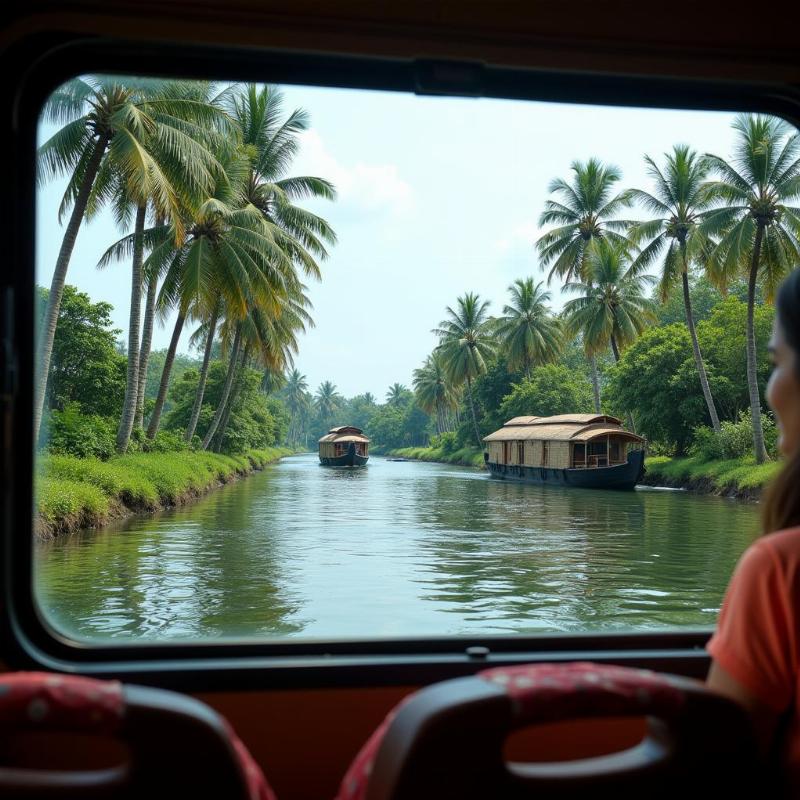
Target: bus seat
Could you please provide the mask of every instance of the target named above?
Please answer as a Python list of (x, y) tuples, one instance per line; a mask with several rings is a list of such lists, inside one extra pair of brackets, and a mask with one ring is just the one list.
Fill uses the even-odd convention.
[[(681, 677), (622, 667), (579, 662), (493, 668), (474, 675), (434, 684), (406, 698), (387, 717), (361, 749), (342, 781), (336, 800), (416, 800), (452, 798), (553, 798), (584, 797), (597, 790), (614, 797), (661, 797), (676, 800), (687, 793), (694, 797), (705, 787), (716, 797), (726, 790), (737, 796), (756, 776), (756, 748), (749, 718), (737, 704), (705, 689), (704, 684)], [(505, 763), (502, 746), (510, 733), (534, 725), (561, 721), (620, 717), (647, 718), (646, 735), (636, 746), (605, 755), (560, 762)]]
[[(225, 719), (200, 701), (173, 692), (103, 680), (50, 673), (17, 673), (0, 675), (0, 796), (7, 798), (131, 798), (204, 797), (249, 800), (275, 800), (275, 796), (249, 752)], [(114, 740), (120, 743), (109, 763), (94, 764), (88, 751), (101, 751)], [(59, 739), (75, 757), (53, 752)]]

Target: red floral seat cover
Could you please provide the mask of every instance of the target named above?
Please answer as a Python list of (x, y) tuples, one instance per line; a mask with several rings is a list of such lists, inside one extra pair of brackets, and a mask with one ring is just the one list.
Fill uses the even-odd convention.
[[(493, 668), (477, 673), (477, 677), (502, 687), (513, 701), (516, 722), (519, 726), (592, 716), (637, 715), (673, 716), (685, 702), (684, 694), (665, 677), (651, 671), (583, 662), (563, 664), (543, 664)], [(362, 747), (342, 781), (336, 800), (364, 800), (373, 763), (388, 728), (400, 710), (415, 695), (410, 695), (391, 711)]]
[[(26, 730), (41, 730), (90, 733), (100, 735), (113, 735), (121, 731), (125, 715), (125, 703), (122, 684), (117, 681), (107, 681), (77, 676), (30, 672), (21, 672), (0, 676), (0, 730), (7, 732)], [(248, 787), (248, 800), (276, 800), (275, 796), (254, 759), (226, 720), (224, 723)]]

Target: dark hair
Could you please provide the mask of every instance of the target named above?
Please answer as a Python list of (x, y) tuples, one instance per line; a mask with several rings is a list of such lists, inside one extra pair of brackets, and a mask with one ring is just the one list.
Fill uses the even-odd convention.
[[(790, 455), (787, 462), (767, 492), (763, 513), (763, 527), (765, 533), (788, 528), (800, 525), (800, 448)], [(795, 269), (779, 288), (776, 301), (777, 321), (784, 338), (795, 354), (795, 367), (800, 378), (800, 269)]]

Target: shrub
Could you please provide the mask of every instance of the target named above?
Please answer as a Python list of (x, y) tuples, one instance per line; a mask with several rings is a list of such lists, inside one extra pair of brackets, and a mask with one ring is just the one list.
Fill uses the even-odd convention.
[(163, 453), (166, 452), (180, 452), (188, 450), (189, 446), (184, 439), (182, 434), (176, 431), (170, 430), (159, 430), (153, 439), (145, 439), (142, 444), (142, 451), (147, 452)]
[(456, 432), (448, 431), (431, 438), (430, 446), (435, 449), (439, 449), (444, 455), (448, 455), (456, 451), (458, 446), (457, 441), (458, 438)]
[(51, 412), (49, 423), (49, 437), (48, 448), (51, 453), (72, 455), (80, 457), (95, 457), (107, 460), (115, 451), (116, 429), (117, 425), (114, 420), (95, 415), (83, 415), (77, 403), (67, 403), (62, 411), (55, 410)]
[[(740, 413), (737, 422), (724, 421), (718, 434), (706, 426), (695, 428), (691, 453), (707, 460), (718, 459), (732, 459), (741, 458), (751, 454), (753, 449), (752, 417), (749, 409)], [(767, 451), (772, 455), (776, 455), (777, 437), (777, 428), (772, 414), (766, 413), (762, 415), (762, 425)]]

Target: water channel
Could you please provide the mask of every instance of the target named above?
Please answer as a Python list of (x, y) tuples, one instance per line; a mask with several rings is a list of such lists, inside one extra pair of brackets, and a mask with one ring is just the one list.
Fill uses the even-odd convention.
[(188, 507), (130, 518), (100, 531), (86, 531), (37, 546), (35, 591), (44, 613), (54, 627), (78, 639), (193, 639), (209, 637), (318, 639), (627, 630), (713, 626), (732, 567), (758, 531), (757, 507), (734, 500), (647, 488), (626, 492), (541, 487), (490, 480), (483, 471), (446, 465), (391, 461), (375, 456), (364, 469), (320, 468), (316, 455), (291, 456), (248, 478), (221, 488)]

